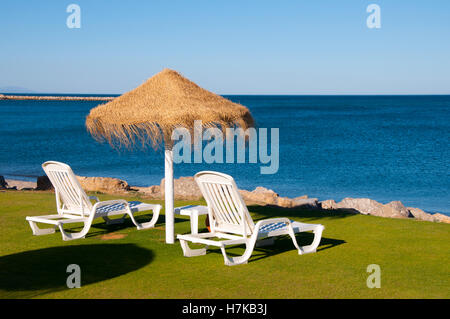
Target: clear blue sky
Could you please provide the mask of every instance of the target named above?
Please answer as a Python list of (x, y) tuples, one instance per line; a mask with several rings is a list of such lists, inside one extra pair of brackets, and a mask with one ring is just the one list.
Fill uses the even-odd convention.
[[(0, 86), (22, 86), (38, 92), (71, 93), (122, 93), (135, 87), (165, 67), (173, 68), (205, 88), (221, 94), (450, 94), (450, 0), (375, 0), (367, 1), (345, 0), (245, 1), (223, 0), (110, 1), (98, 0), (42, 1), (2, 0), (0, 10)], [(366, 25), (366, 7), (373, 2), (381, 7), (381, 29), (369, 29)], [(68, 29), (66, 8), (71, 2), (81, 6), (81, 29)]]

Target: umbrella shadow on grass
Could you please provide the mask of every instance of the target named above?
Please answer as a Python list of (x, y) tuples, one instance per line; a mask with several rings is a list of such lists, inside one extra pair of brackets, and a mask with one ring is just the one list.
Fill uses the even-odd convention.
[(13, 254), (0, 257), (0, 295), (6, 295), (6, 298), (29, 298), (52, 292), (68, 289), (66, 282), (72, 272), (67, 273), (67, 266), (71, 264), (79, 265), (81, 272), (81, 289), (85, 286), (118, 277), (137, 270), (152, 262), (154, 255), (152, 251), (133, 244), (99, 244), (95, 245), (77, 245), (46, 248)]
[[(255, 247), (251, 256), (249, 262), (255, 261), (286, 252), (291, 251), (297, 251), (293, 244), (292, 239), (288, 236), (283, 236), (281, 237), (275, 238), (275, 242), (273, 245), (262, 247)], [(346, 241), (344, 240), (322, 237), (319, 245), (316, 251), (319, 252), (346, 243)], [(311, 244), (313, 240), (313, 233), (302, 233), (296, 235), (296, 239), (299, 246), (303, 246)], [(238, 246), (227, 248), (227, 254), (232, 257), (240, 256), (244, 253), (245, 249), (245, 245)], [(208, 252), (215, 253), (222, 255), (220, 249), (215, 249), (209, 250), (208, 248)]]

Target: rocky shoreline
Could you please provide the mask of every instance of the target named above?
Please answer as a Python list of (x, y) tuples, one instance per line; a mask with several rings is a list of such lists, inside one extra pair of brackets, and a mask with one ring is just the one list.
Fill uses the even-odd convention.
[[(450, 217), (439, 213), (431, 214), (424, 211), (418, 208), (410, 207), (406, 207), (399, 201), (393, 201), (387, 204), (383, 204), (368, 198), (345, 198), (341, 201), (337, 203), (332, 199), (320, 201), (316, 198), (310, 198), (306, 195), (301, 196), (294, 198), (282, 197), (272, 190), (262, 187), (256, 187), (254, 191), (243, 190), (239, 190), (243, 198), (247, 205), (257, 204), (258, 205), (265, 205), (288, 209), (329, 210), (330, 214), (337, 210), (354, 213), (392, 218), (401, 218), (405, 219), (412, 218), (424, 221), (450, 223)], [(76, 176), (85, 191), (119, 195), (123, 194), (138, 195), (145, 198), (160, 200), (164, 199), (164, 179), (162, 179), (160, 185), (155, 185), (147, 187), (137, 187), (131, 186), (125, 181), (116, 178), (96, 177), (86, 177)], [(174, 196), (176, 200), (198, 200), (202, 199), (201, 193), (193, 177), (181, 177), (174, 180)], [(27, 182), (12, 180), (6, 180), (0, 175), (0, 189), (33, 190), (52, 190), (52, 185), (46, 176), (38, 177), (37, 182)]]
[(0, 94), (0, 100), (45, 100), (68, 101), (110, 101), (114, 99), (116, 97), (97, 97), (67, 96), (35, 96), (13, 95), (8, 95)]

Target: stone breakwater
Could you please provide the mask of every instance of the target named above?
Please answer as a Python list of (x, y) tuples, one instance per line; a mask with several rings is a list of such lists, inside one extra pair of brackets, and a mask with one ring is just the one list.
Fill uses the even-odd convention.
[(6, 95), (0, 94), (0, 100), (44, 100), (67, 101), (110, 101), (114, 99), (115, 97), (93, 97), (71, 96), (33, 96), (11, 95)]
[[(393, 218), (400, 218), (405, 219), (412, 218), (424, 221), (439, 222), (450, 223), (450, 217), (442, 214), (430, 214), (418, 208), (410, 207), (406, 207), (399, 201), (393, 201), (387, 204), (383, 204), (368, 198), (345, 198), (341, 201), (337, 203), (332, 199), (320, 201), (316, 198), (310, 198), (306, 195), (301, 196), (294, 198), (282, 197), (272, 190), (264, 187), (256, 187), (253, 191), (243, 190), (239, 191), (247, 205), (263, 205), (289, 209), (295, 208), (300, 209), (328, 211), (331, 214), (337, 211), (343, 211), (351, 213)], [(147, 187), (137, 187), (131, 186), (125, 181), (116, 178), (94, 177), (85, 177), (77, 176), (78, 180), (85, 191), (121, 195), (127, 194), (132, 195), (138, 195), (144, 198), (159, 200), (164, 199), (164, 188), (165, 182), (162, 178), (160, 185), (155, 185)], [(202, 199), (202, 195), (193, 177), (181, 177), (174, 180), (174, 196), (176, 200), (198, 200)], [(0, 189), (35, 190), (52, 190), (52, 185), (46, 176), (42, 176), (38, 178), (36, 183), (32, 182), (23, 182), (11, 180), (6, 180), (0, 175)]]

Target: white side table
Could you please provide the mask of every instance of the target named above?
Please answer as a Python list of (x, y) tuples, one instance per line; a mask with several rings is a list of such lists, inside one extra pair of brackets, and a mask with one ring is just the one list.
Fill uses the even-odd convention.
[(190, 217), (191, 231), (192, 234), (198, 234), (198, 216), (201, 215), (206, 215), (208, 214), (208, 210), (207, 206), (203, 206), (199, 205), (196, 206), (192, 205), (187, 205), (189, 206), (178, 207), (174, 209), (174, 214), (177, 215), (181, 215), (188, 216)]

